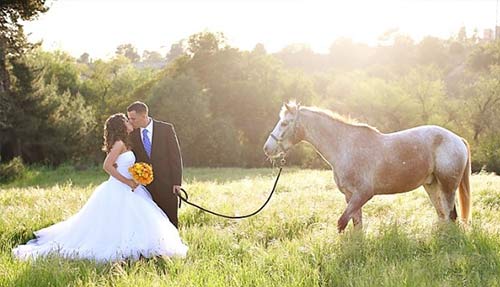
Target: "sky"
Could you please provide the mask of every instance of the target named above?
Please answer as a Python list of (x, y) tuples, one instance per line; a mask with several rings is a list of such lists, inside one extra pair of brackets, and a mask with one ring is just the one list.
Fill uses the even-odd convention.
[(141, 55), (144, 50), (160, 51), (164, 56), (169, 50), (171, 45), (196, 33), (206, 31), (224, 33), (229, 45), (244, 50), (252, 50), (257, 43), (262, 43), (268, 52), (276, 52), (291, 44), (307, 44), (317, 53), (327, 53), (330, 46), (338, 37), (347, 37), (358, 43), (377, 44), (377, 40), (386, 30), (395, 29), (400, 33), (410, 36), (417, 42), (425, 36), (433, 36), (446, 39), (457, 34), (460, 27), (465, 26), (469, 36), (476, 27), (482, 38), (484, 28), (494, 29), (498, 17), (497, 0), (342, 0), (161, 0), (46, 0), (50, 10), (32, 21), (24, 23), (24, 28), (32, 42), (42, 40), (44, 49), (49, 50), (64, 50), (77, 57), (86, 52), (93, 58), (108, 58), (113, 56), (117, 46), (128, 43), (133, 44)]

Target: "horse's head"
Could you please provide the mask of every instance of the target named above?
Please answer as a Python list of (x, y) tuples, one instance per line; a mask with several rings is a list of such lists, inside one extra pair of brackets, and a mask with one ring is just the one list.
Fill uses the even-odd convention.
[(287, 104), (285, 103), (282, 108), (280, 114), (280, 118), (273, 130), (270, 134), (263, 148), (266, 155), (270, 158), (276, 158), (285, 155), (292, 146), (301, 141), (301, 137), (299, 135), (299, 123), (300, 105), (292, 102)]

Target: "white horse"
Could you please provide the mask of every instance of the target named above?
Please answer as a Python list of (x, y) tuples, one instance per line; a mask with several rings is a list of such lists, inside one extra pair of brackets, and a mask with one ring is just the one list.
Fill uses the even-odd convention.
[(340, 191), (345, 195), (347, 206), (337, 224), (339, 232), (343, 231), (352, 217), (355, 228), (362, 228), (362, 206), (376, 194), (390, 194), (407, 192), (423, 185), (440, 219), (447, 221), (456, 221), (455, 194), (458, 187), (461, 219), (465, 224), (469, 221), (471, 206), (469, 178), (471, 171), (469, 146), (465, 140), (448, 130), (437, 126), (422, 126), (387, 134), (381, 133), (376, 129), (365, 124), (350, 123), (345, 119), (329, 111), (313, 107), (301, 107), (292, 102), (283, 106), (280, 113), (280, 119), (271, 133), (264, 146), (264, 151), (268, 157), (273, 158), (284, 155), (294, 145), (303, 140), (312, 144), (318, 152), (332, 167), (335, 181)]

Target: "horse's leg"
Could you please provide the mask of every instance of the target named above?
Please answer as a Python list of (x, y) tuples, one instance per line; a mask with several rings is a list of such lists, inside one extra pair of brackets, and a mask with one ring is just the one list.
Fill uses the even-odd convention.
[(453, 204), (451, 209), (449, 213), (449, 218), (455, 223), (458, 216), (456, 208), (455, 199), (455, 193), (453, 193), (452, 200), (452, 204)]
[[(359, 212), (359, 216), (361, 216), (361, 209), (366, 202), (373, 197), (373, 192), (364, 192), (360, 191), (352, 194), (352, 195), (342, 216), (339, 218), (337, 226), (339, 232), (342, 232), (346, 227), (350, 219), (354, 217), (355, 214)], [(360, 219), (359, 223), (361, 223), (361, 217), (358, 219)], [(353, 218), (353, 222), (355, 221)]]
[(443, 211), (445, 216), (445, 220), (450, 221), (448, 220), (456, 221), (457, 215), (457, 213), (455, 203), (455, 190), (452, 189), (448, 186), (444, 185), (440, 185), (443, 198), (442, 202), (443, 206)]
[(455, 204), (455, 194), (468, 163), (468, 145), (461, 139), (455, 139), (457, 138), (444, 141), (435, 151), (435, 169), (434, 174), (441, 190), (442, 203), (445, 219), (455, 221), (457, 214)]
[(455, 221), (457, 217), (455, 202), (455, 196), (457, 188), (458, 188), (459, 182), (455, 177), (445, 176), (439, 174), (437, 175), (440, 189), (441, 189), (441, 193), (443, 197), (442, 202), (444, 215), (446, 220), (450, 220)]
[(424, 188), (428, 194), (432, 203), (435, 208), (438, 215), (439, 219), (444, 220), (446, 217), (443, 207), (441, 196), (442, 193), (439, 184), (435, 178), (432, 183), (428, 184), (423, 184)]
[(354, 212), (352, 217), (353, 223), (355, 229), (360, 230), (362, 229), (362, 207), (361, 207), (356, 211)]
[[(356, 210), (353, 214), (352, 219), (355, 229), (362, 229), (362, 208), (359, 208), (357, 212)], [(350, 199), (352, 196), (352, 194), (348, 192), (344, 192), (347, 205), (348, 204), (349, 204)]]

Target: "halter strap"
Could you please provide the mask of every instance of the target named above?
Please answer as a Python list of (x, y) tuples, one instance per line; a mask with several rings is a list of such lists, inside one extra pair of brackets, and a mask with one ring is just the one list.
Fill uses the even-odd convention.
[[(270, 137), (275, 140), (282, 152), (287, 153), (288, 151), (289, 150), (285, 148), (282, 143), (283, 140), (285, 135), (287, 134), (290, 128), (288, 128), (283, 132), (281, 137), (275, 136), (271, 131), (270, 136)], [(300, 105), (298, 105), (297, 108), (297, 110), (294, 118), (293, 125), (291, 125), (291, 131), (293, 132), (293, 136), (295, 139), (296, 141), (297, 135), (297, 126), (299, 117), (300, 109)]]

